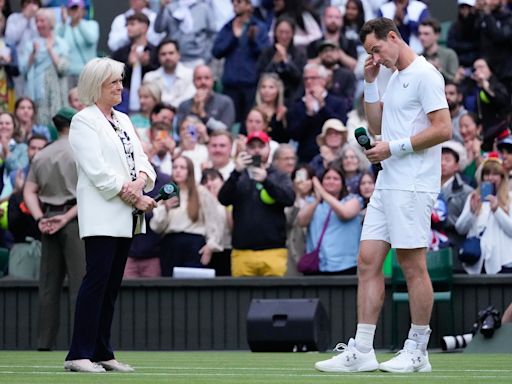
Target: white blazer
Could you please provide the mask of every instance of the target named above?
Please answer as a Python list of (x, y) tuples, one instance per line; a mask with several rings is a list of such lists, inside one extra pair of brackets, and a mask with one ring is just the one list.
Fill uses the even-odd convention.
[[(85, 108), (73, 117), (70, 127), (69, 140), (77, 166), (78, 177), (77, 190), (77, 200), (80, 238), (92, 236), (132, 237), (133, 220), (132, 215), (132, 207), (121, 200), (118, 195), (124, 183), (131, 181), (129, 170), (123, 146), (119, 137), (103, 114), (95, 104)], [(142, 171), (148, 175), (148, 180), (145, 191), (153, 190), (156, 175), (143, 150), (134, 128), (128, 116), (115, 110), (116, 116), (122, 128), (127, 132), (134, 149), (135, 166), (137, 174)], [(145, 222), (141, 227), (141, 232), (145, 233)]]

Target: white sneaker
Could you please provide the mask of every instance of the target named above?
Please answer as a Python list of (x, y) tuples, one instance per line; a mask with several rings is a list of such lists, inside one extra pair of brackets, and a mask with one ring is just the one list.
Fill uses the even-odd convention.
[(64, 366), (65, 370), (75, 372), (99, 373), (103, 373), (107, 371), (100, 365), (92, 362), (88, 359), (80, 359), (76, 360), (64, 361)]
[(367, 353), (363, 353), (356, 348), (355, 340), (351, 338), (347, 345), (343, 343), (339, 343), (333, 350), (341, 353), (329, 359), (315, 363), (315, 368), (320, 371), (327, 372), (366, 372), (378, 370), (379, 365), (373, 349)]
[(379, 364), (379, 369), (382, 371), (397, 373), (424, 372), (431, 372), (432, 368), (428, 358), (428, 352), (424, 352), (419, 349), (417, 344), (414, 340), (407, 339), (404, 344), (404, 348), (396, 354), (396, 356), (388, 361)]

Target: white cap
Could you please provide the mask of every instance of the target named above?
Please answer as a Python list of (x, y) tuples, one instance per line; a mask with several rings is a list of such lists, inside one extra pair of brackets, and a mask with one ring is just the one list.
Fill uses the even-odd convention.
[(475, 2), (477, 1), (473, 0), (457, 0), (458, 5), (464, 5), (462, 4), (467, 5), (473, 7), (475, 6)]

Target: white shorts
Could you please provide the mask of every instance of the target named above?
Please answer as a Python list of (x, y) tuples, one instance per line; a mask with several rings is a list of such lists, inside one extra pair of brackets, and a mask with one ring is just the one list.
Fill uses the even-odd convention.
[(370, 199), (365, 217), (361, 236), (361, 240), (380, 240), (390, 243), (392, 248), (405, 249), (410, 249), (428, 247), (430, 241), (431, 223), (431, 213), (438, 195), (437, 193), (396, 190), (375, 190)]

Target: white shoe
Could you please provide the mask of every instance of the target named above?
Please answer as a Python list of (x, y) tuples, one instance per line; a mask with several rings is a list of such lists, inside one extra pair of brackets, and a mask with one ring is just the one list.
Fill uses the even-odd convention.
[(396, 356), (388, 361), (379, 364), (379, 369), (382, 371), (397, 373), (424, 372), (431, 372), (432, 368), (428, 358), (428, 352), (424, 352), (419, 349), (417, 344), (414, 340), (407, 339), (404, 344), (404, 348), (396, 354)]
[(315, 363), (315, 368), (320, 371), (327, 372), (366, 372), (378, 370), (379, 365), (373, 349), (367, 353), (363, 353), (356, 348), (355, 340), (351, 338), (348, 343), (348, 345), (341, 343), (336, 346), (334, 350), (341, 353), (329, 359)]
[(99, 373), (103, 373), (107, 371), (100, 365), (92, 362), (88, 359), (80, 359), (76, 360), (70, 360), (64, 362), (64, 366), (65, 370), (75, 372)]
[(108, 361), (101, 361), (97, 364), (100, 364), (104, 369), (108, 371), (123, 372), (127, 373), (128, 372), (135, 372), (134, 368), (127, 364), (121, 363), (114, 359), (112, 359)]

